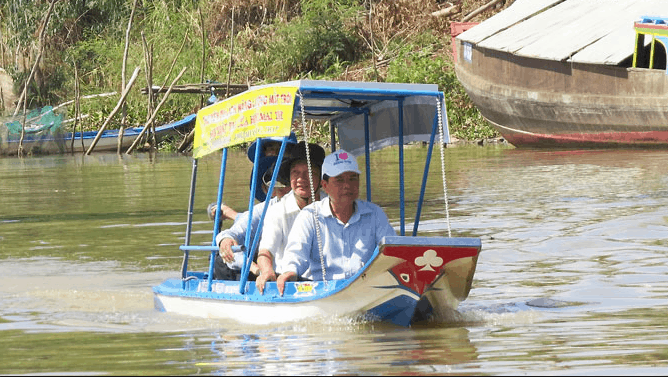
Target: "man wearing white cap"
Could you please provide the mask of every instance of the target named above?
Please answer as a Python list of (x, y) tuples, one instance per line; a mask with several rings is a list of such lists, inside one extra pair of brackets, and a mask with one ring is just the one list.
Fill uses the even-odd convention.
[[(276, 279), (279, 292), (283, 294), (286, 280), (295, 280), (299, 277), (308, 280), (323, 280), (321, 253), (324, 260), (326, 280), (349, 278), (368, 262), (380, 241), (386, 236), (395, 236), (396, 234), (383, 210), (375, 204), (358, 199), (359, 193), (359, 180), (360, 172), (355, 157), (349, 153), (340, 149), (326, 157), (322, 166), (322, 187), (329, 196), (306, 207), (298, 215), (291, 230), (281, 263), (282, 274)], [(322, 249), (318, 244), (317, 232), (318, 228), (322, 242)], [(317, 224), (315, 219), (317, 213)]]

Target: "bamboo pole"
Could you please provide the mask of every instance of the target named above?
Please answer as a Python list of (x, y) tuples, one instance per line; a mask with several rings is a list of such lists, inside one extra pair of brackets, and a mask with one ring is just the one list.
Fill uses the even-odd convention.
[[(149, 80), (148, 85), (152, 86), (153, 78), (153, 55), (154, 57), (153, 49), (154, 45), (151, 43), (149, 50)], [(155, 121), (150, 122), (150, 130), (151, 150), (154, 150), (157, 146), (157, 142), (155, 134)], [(155, 105), (155, 95), (151, 95), (150, 105), (152, 109)]]
[[(72, 129), (72, 134), (71, 139), (70, 148), (72, 155), (74, 152), (74, 147), (76, 128), (78, 124), (80, 113), (80, 92), (78, 72), (78, 68), (75, 59), (74, 63), (75, 83), (75, 112), (74, 123)], [(86, 149), (84, 147), (83, 134), (83, 130), (82, 128), (81, 136), (82, 152)]]
[[(200, 20), (201, 33), (202, 51), (202, 59), (200, 81), (203, 85), (204, 81), (204, 75), (206, 55), (206, 42), (204, 24), (201, 9), (198, 4), (198, 9)], [(177, 151), (181, 152), (185, 150), (186, 146), (190, 144), (194, 138), (194, 133), (195, 129), (193, 128), (186, 136), (178, 147)], [(201, 96), (200, 108), (204, 107), (204, 96)], [(227, 90), (229, 93), (229, 78), (228, 80)], [(233, 11), (234, 13), (234, 6)]]
[[(17, 106), (13, 115), (16, 116), (20, 107), (22, 101), (27, 102), (27, 91), (28, 83), (33, 79), (36, 69), (40, 61), (43, 54), (44, 48), (44, 37), (46, 28), (52, 12), (54, 7), (57, 0), (51, 0), (50, 5), (47, 11), (43, 21), (41, 25), (41, 29), (39, 39), (40, 48), (30, 73), (26, 80), (26, 84), (20, 96), (18, 101)], [(22, 141), (21, 137), (20, 146)]]
[[(109, 92), (105, 93), (93, 94), (79, 97), (81, 98), (79, 99), (87, 99), (99, 97), (103, 97), (112, 96), (118, 94), (118, 92), (113, 91), (115, 92)], [(75, 103), (76, 99), (73, 99), (60, 104), (54, 107), (53, 106), (53, 111), (61, 107), (71, 105), (69, 104)]]
[(146, 39), (143, 30), (141, 33), (143, 51), (144, 53), (144, 58), (146, 78), (147, 83), (149, 87), (148, 89), (147, 106), (147, 116), (146, 120), (148, 120), (153, 111), (153, 104), (154, 94), (152, 88), (152, 82), (150, 73), (151, 65), (151, 52)]
[[(147, 100), (147, 122), (153, 112), (154, 106), (154, 101), (155, 97), (152, 90), (152, 68), (153, 70), (152, 59), (153, 56), (152, 45), (149, 47), (145, 37), (144, 31), (141, 32), (143, 51), (144, 51), (146, 71), (146, 77), (147, 85), (149, 89)], [(153, 123), (150, 123), (150, 128), (154, 131)]]
[(2, 30), (0, 30), (0, 68), (5, 68), (6, 65), (5, 60), (6, 49), (5, 47), (4, 38), (2, 32)]
[(187, 67), (184, 67), (178, 75), (174, 80), (170, 86), (170, 87), (163, 97), (160, 103), (158, 104), (151, 117), (144, 126), (144, 127), (138, 136), (133, 143), (126, 152), (127, 156), (133, 151), (141, 138), (146, 131), (150, 123), (153, 122), (158, 112), (168, 97), (171, 92), (172, 87), (181, 77), (186, 71)]
[[(17, 150), (17, 154), (19, 158), (23, 157), (24, 153), (22, 144), (24, 139), (25, 133), (25, 126), (27, 114), (26, 105), (27, 107), (27, 101), (23, 101), (23, 114), (21, 123), (22, 127), (19, 141), (19, 145)], [(24, 92), (27, 91), (27, 85), (28, 81), (27, 80), (24, 84)]]
[(173, 60), (169, 70), (164, 79), (163, 83), (157, 91), (154, 92), (159, 93), (161, 89), (165, 88), (168, 79), (172, 72), (174, 67), (175, 67), (177, 60), (188, 39), (188, 30), (186, 30), (185, 36), (179, 49)]
[(492, 6), (500, 2), (502, 0), (493, 0), (475, 10), (464, 17), (461, 22), (465, 22), (469, 20), (488, 9)]
[(230, 55), (228, 67), (228, 74), (226, 90), (225, 98), (229, 97), (229, 93), (231, 77), (231, 73), (233, 60), (234, 40), (234, 16), (235, 8), (233, 5), (232, 10), (231, 24), (230, 41)]
[(448, 7), (431, 13), (431, 16), (436, 17), (443, 17), (455, 14), (460, 12), (461, 11), (460, 6), (460, 4), (451, 5)]
[[(134, 16), (139, 0), (135, 0), (133, 6), (126, 31), (125, 38), (125, 43), (122, 66), (122, 85), (121, 89), (124, 90), (126, 83), (126, 68), (129, 50), (129, 45), (130, 33), (132, 26)], [(122, 143), (126, 124), (127, 120), (127, 113), (126, 104), (124, 103), (118, 136), (117, 147), (117, 154), (121, 154)]]
[(193, 128), (186, 136), (178, 147), (176, 151), (181, 152), (185, 151), (186, 147), (193, 142), (195, 129)]
[(374, 71), (375, 81), (378, 81), (378, 71), (376, 61), (375, 47), (375, 43), (373, 35), (372, 11), (372, 0), (369, 0), (369, 14), (368, 21), (369, 19), (370, 40), (370, 44), (372, 55), (373, 69)]
[[(77, 82), (76, 94), (75, 113), (75, 124), (73, 128), (75, 131), (76, 129), (76, 123), (83, 119), (81, 115), (80, 104), (80, 84), (81, 83)], [(84, 138), (84, 132), (83, 123), (81, 123), (80, 128), (80, 135), (82, 154), (85, 149)]]
[[(177, 53), (174, 57), (172, 63), (168, 72), (164, 79), (163, 83), (158, 89), (154, 91), (155, 87), (153, 87), (150, 81), (148, 85), (147, 92), (150, 96), (155, 95), (163, 89), (164, 89), (168, 79), (176, 64), (182, 50), (185, 44), (188, 39), (188, 31), (186, 31), (183, 41)], [(157, 144), (154, 125), (153, 126), (153, 143), (157, 148)], [(173, 92), (175, 85), (173, 85), (168, 89)], [(149, 114), (152, 112), (150, 111), (147, 113)]]
[(90, 154), (99, 140), (103, 132), (115, 114), (119, 111), (135, 81), (137, 77), (141, 67), (136, 67), (134, 72), (126, 87), (122, 93), (118, 103), (109, 115), (101, 127), (93, 141), (86, 152), (86, 155), (90, 155)]
[[(198, 10), (200, 22), (201, 31), (202, 47), (202, 56), (200, 76), (200, 83), (204, 83), (205, 62), (206, 60), (206, 44), (205, 27), (203, 18), (200, 6), (198, 4)], [(201, 96), (200, 100), (200, 108), (204, 107), (204, 96)]]
[[(227, 86), (225, 83), (195, 83), (191, 84), (175, 85), (171, 93), (198, 94), (210, 94), (212, 88), (217, 91), (220, 90), (224, 92)], [(248, 84), (230, 84), (229, 88), (232, 95), (240, 93), (248, 89)], [(166, 92), (167, 88), (166, 86), (162, 86), (154, 85), (152, 89), (154, 94)], [(141, 94), (148, 94), (148, 88), (141, 88)]]

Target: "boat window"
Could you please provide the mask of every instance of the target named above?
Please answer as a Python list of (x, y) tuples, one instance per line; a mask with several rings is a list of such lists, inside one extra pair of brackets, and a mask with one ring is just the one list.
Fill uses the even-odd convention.
[[(667, 65), (666, 64), (666, 50), (665, 46), (661, 43), (657, 41), (655, 44), (652, 68), (659, 70), (666, 70)], [(651, 44), (649, 44), (642, 49), (638, 51), (636, 66), (638, 68), (650, 68)]]

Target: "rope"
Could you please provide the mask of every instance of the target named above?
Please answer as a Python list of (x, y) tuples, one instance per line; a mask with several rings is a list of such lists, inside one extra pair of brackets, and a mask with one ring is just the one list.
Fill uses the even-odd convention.
[(438, 119), (440, 142), (441, 168), (445, 206), (446, 220), (448, 232), (448, 237), (452, 237), (451, 232), (448, 203), (447, 188), (445, 169), (444, 144), (443, 119), (442, 114), (441, 101), (440, 97), (437, 97), (437, 103)]
[[(301, 115), (302, 125), (306, 150), (307, 163), (310, 186), (311, 194), (311, 202), (315, 202), (315, 189), (312, 174), (312, 169), (310, 152), (310, 148), (308, 148), (308, 135), (306, 126), (306, 122), (303, 93), (300, 90), (298, 93), (300, 100)], [(323, 282), (326, 282), (326, 272), (321, 237), (318, 216), (318, 212), (317, 205), (314, 205), (314, 217), (317, 241), (321, 265)]]

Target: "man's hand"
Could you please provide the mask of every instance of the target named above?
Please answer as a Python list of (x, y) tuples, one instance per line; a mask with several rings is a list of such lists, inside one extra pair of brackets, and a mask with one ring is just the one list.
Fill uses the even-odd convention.
[(223, 261), (227, 263), (231, 263), (234, 259), (234, 254), (231, 248), (238, 244), (233, 238), (225, 238), (220, 242), (219, 249), (219, 254), (223, 260)]
[(286, 281), (296, 281), (297, 277), (296, 273), (290, 271), (282, 274), (278, 277), (277, 281), (277, 285), (280, 295), (283, 296)]
[[(229, 219), (234, 221), (238, 213), (238, 212), (230, 207), (223, 203), (221, 204), (221, 208), (220, 212), (221, 220)], [(213, 221), (215, 217), (217, 206), (215, 203), (211, 203), (208, 207), (208, 213), (209, 219)]]
[(277, 280), (275, 272), (272, 270), (274, 269), (270, 270), (260, 271), (260, 275), (256, 278), (256, 288), (259, 290), (260, 294), (263, 294), (264, 289), (266, 281), (275, 281)]

